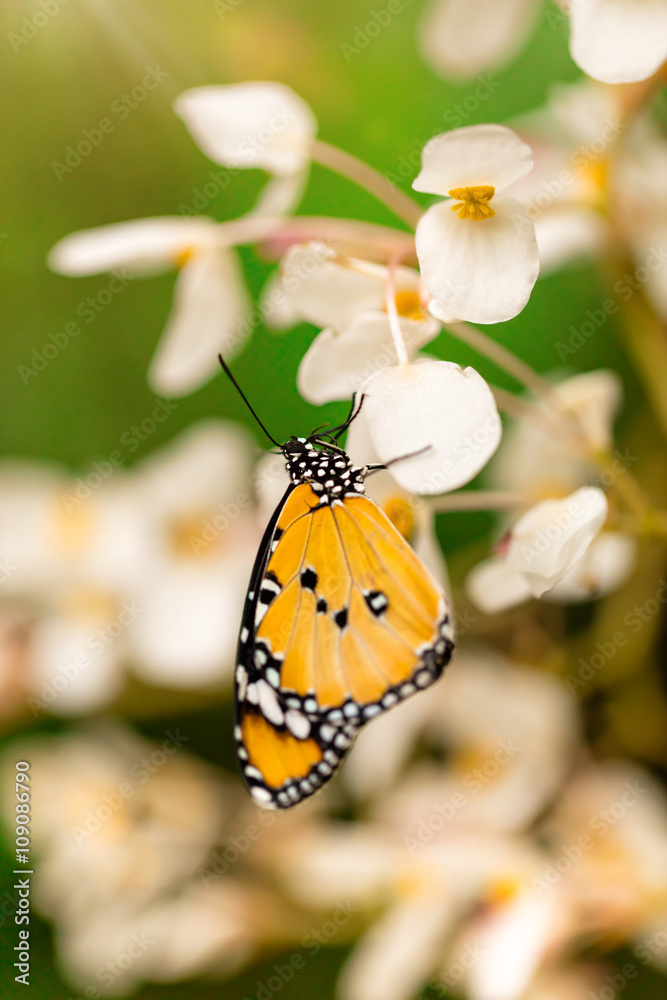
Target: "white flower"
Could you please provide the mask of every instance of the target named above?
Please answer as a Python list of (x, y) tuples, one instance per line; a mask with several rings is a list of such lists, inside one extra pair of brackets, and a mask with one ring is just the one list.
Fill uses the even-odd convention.
[[(463, 646), (444, 682), (434, 688), (430, 700), (415, 699), (421, 710), (408, 709), (408, 702), (396, 708), (393, 723), (385, 716), (360, 733), (342, 777), (362, 797), (374, 797), (378, 814), (419, 845), (430, 843), (437, 821), (430, 825), (435, 803), (450, 803), (441, 836), (477, 829), (508, 833), (526, 828), (544, 809), (561, 784), (573, 760), (580, 736), (575, 704), (562, 682), (544, 673), (512, 663), (489, 648)], [(421, 762), (384, 801), (412, 750), (423, 741), (447, 751), (446, 765)]]
[[(547, 602), (562, 603), (581, 602), (601, 597), (621, 587), (629, 577), (636, 565), (638, 544), (635, 538), (617, 532), (605, 531), (595, 537), (584, 554), (572, 567), (550, 590), (541, 595)], [(525, 574), (511, 569), (505, 557), (500, 556), (484, 560), (475, 566), (466, 579), (466, 591), (478, 607), (487, 614), (493, 614), (521, 604), (535, 596)]]
[[(334, 250), (322, 244), (312, 243), (292, 247), (282, 260), (282, 288), (293, 310), (303, 318), (324, 329), (317, 335), (300, 363), (297, 382), (301, 395), (310, 402), (320, 404), (337, 399), (348, 399), (372, 373), (398, 361), (386, 308), (387, 285), (390, 276), (387, 268), (370, 262), (337, 255)], [(399, 325), (406, 347), (411, 356), (439, 333), (439, 323), (422, 308), (419, 275), (411, 268), (399, 267), (393, 275), (393, 290)]]
[(663, 135), (648, 116), (635, 118), (628, 134), (611, 181), (612, 194), (618, 203), (621, 226), (629, 244), (636, 273), (623, 276), (623, 296), (636, 290), (636, 284), (641, 283), (643, 291), (659, 317), (667, 321), (667, 266), (664, 249), (667, 242), (667, 148)]
[(191, 427), (167, 447), (144, 461), (135, 471), (137, 502), (152, 518), (150, 533), (151, 557), (134, 587), (142, 611), (132, 632), (135, 671), (150, 682), (175, 687), (198, 687), (230, 678), (244, 597), (261, 533), (255, 514), (251, 476), (253, 453), (251, 438), (240, 427), (220, 421), (205, 421)]
[(406, 491), (419, 494), (435, 494), (450, 491), (470, 481), (484, 466), (499, 445), (502, 431), (501, 423), (492, 393), (484, 379), (471, 368), (462, 369), (454, 363), (430, 360), (386, 368), (372, 376), (362, 388), (364, 412), (374, 446), (383, 463), (392, 463), (392, 475)]
[[(477, 74), (502, 65), (510, 60), (523, 46), (532, 31), (540, 7), (536, 0), (481, 0), (430, 0), (419, 27), (419, 43), (425, 57), (434, 70), (452, 78), (471, 78)], [(483, 78), (479, 83), (483, 97), (489, 96), (493, 91)]]
[(608, 509), (607, 497), (601, 490), (592, 487), (581, 489), (561, 500), (545, 500), (524, 514), (514, 526), (507, 551), (507, 566), (511, 571), (522, 573), (535, 596), (539, 597), (552, 588), (582, 557), (606, 521)]
[(596, 255), (615, 234), (608, 217), (620, 200), (609, 197), (618, 156), (617, 144), (627, 127), (618, 95), (611, 89), (589, 79), (570, 85), (556, 85), (550, 89), (547, 103), (544, 107), (515, 119), (514, 125), (534, 151), (535, 165), (530, 174), (520, 181), (516, 189), (517, 195), (527, 206), (535, 224), (542, 275), (559, 268), (572, 259)]
[(636, 538), (617, 532), (605, 531), (595, 538), (584, 555), (572, 568), (545, 596), (546, 600), (556, 602), (584, 601), (600, 597), (617, 589), (625, 583), (634, 569), (637, 561), (638, 544)]
[(69, 979), (84, 986), (91, 983), (100, 984), (99, 970), (122, 969), (122, 978), (116, 980), (111, 988), (121, 988), (125, 997), (144, 982), (171, 983), (214, 972), (216, 976), (233, 974), (254, 955), (266, 934), (264, 924), (273, 921), (276, 927), (289, 918), (270, 891), (227, 876), (210, 885), (202, 885), (199, 878), (183, 882), (174, 892), (161, 896), (138, 911), (121, 900), (87, 915), (86, 921), (59, 929), (58, 944), (60, 958)]
[(575, 62), (590, 76), (607, 83), (626, 83), (645, 79), (656, 73), (667, 57), (667, 3), (663, 0), (577, 0), (568, 5), (571, 22), (570, 51)]
[[(667, 57), (667, 8), (663, 0), (573, 0), (562, 4), (563, 11), (547, 11), (548, 21), (553, 28), (569, 14), (571, 21), (570, 52), (573, 59), (590, 77), (609, 83), (631, 82), (646, 79), (656, 72)], [(502, 4), (489, 0), (433, 0), (421, 25), (419, 36), (424, 55), (435, 70), (447, 76), (471, 78), (482, 71), (500, 66), (513, 57), (524, 44), (537, 19), (541, 5), (540, 0), (505, 0)]]
[(64, 471), (34, 463), (6, 462), (0, 469), (0, 547), (8, 553), (15, 569), (4, 582), (4, 592), (26, 609), (29, 641), (24, 682), (30, 710), (36, 715), (43, 711), (66, 715), (99, 709), (115, 697), (122, 686), (122, 665), (139, 611), (133, 603), (133, 580), (144, 570), (146, 553), (144, 542), (151, 521), (148, 510), (145, 522), (139, 517), (131, 496), (131, 477), (121, 469), (105, 482), (98, 472), (96, 488), (88, 486), (88, 477), (82, 476), (74, 483)]
[(36, 596), (50, 591), (51, 586), (61, 581), (66, 570), (64, 563), (81, 536), (86, 534), (87, 527), (78, 517), (69, 518), (61, 499), (61, 490), (68, 477), (64, 469), (51, 464), (5, 459), (0, 465), (0, 549), (3, 561), (3, 578), (2, 587), (4, 596)]
[(625, 761), (606, 760), (580, 769), (566, 788), (545, 828), (556, 854), (562, 857), (562, 845), (585, 845), (580, 857), (563, 875), (563, 887), (569, 899), (570, 921), (575, 937), (577, 925), (584, 921), (589, 934), (602, 938), (610, 934), (638, 940), (667, 925), (667, 802), (663, 786), (646, 770)]
[[(212, 852), (224, 831), (244, 837), (254, 822), (263, 833), (265, 822), (245, 806), (245, 799), (219, 772), (188, 754), (189, 733), (175, 727), (154, 744), (117, 725), (98, 723), (95, 728), (73, 730), (62, 736), (36, 738), (12, 745), (12, 762), (26, 757), (31, 763), (31, 788), (40, 805), (32, 814), (32, 847), (40, 856), (34, 883), (34, 905), (55, 923), (58, 960), (67, 979), (83, 988), (94, 982), (105, 995), (126, 996), (144, 981), (169, 982), (210, 971), (232, 973), (287, 919), (284, 906), (270, 890), (235, 877), (224, 858), (229, 842), (216, 855)], [(3, 792), (5, 816), (15, 811), (14, 786), (6, 782)], [(116, 975), (100, 976), (100, 971), (114, 968)]]
[(245, 340), (245, 318), (250, 310), (250, 302), (244, 285), (240, 264), (234, 251), (225, 245), (220, 230), (211, 218), (162, 217), (120, 223), (75, 233), (64, 238), (49, 253), (49, 264), (55, 271), (72, 276), (88, 275), (118, 269), (131, 275), (145, 275), (180, 267), (173, 308), (149, 370), (149, 382), (156, 391), (169, 395), (185, 395), (211, 378), (219, 368), (217, 356), (221, 351), (228, 358), (238, 352)]
[(614, 455), (604, 459), (605, 467), (600, 473), (599, 460), (610, 451), (613, 440), (613, 423), (622, 401), (622, 384), (617, 374), (610, 370), (602, 369), (566, 378), (554, 385), (547, 401), (536, 403), (541, 412), (528, 415), (525, 419), (511, 420), (505, 431), (502, 445), (489, 471), (489, 480), (497, 488), (520, 492), (536, 500), (546, 499), (550, 496), (565, 496), (599, 473), (603, 486), (626, 471), (628, 460), (625, 455)]
[(466, 589), (479, 608), (491, 614), (522, 603), (532, 597), (544, 597), (559, 602), (580, 601), (599, 596), (619, 586), (629, 575), (636, 559), (636, 544), (626, 536), (613, 533), (599, 535), (607, 517), (608, 505), (605, 494), (596, 487), (583, 487), (565, 498), (545, 500), (529, 510), (513, 526), (502, 555), (479, 563), (471, 572), (466, 581)]
[[(410, 1000), (429, 977), (454, 965), (459, 955), (451, 935), (478, 910), (493, 905), (492, 918), (500, 919), (527, 890), (532, 876), (545, 863), (528, 842), (470, 830), (461, 835), (437, 835), (417, 855), (400, 842), (390, 823), (338, 824), (320, 830), (300, 831), (287, 846), (279, 862), (290, 892), (306, 904), (335, 906), (342, 897), (376, 914), (379, 906), (386, 907), (354, 949), (341, 974), (337, 994), (344, 1000)], [(514, 960), (525, 969), (526, 984), (547, 943), (552, 921), (544, 921), (542, 934), (527, 954), (523, 938), (517, 935), (512, 943)], [(542, 901), (540, 909), (554, 911), (552, 898)], [(403, 815), (408, 823), (413, 817)]]
[(485, 614), (495, 614), (525, 602), (534, 596), (525, 576), (521, 573), (510, 570), (504, 557), (493, 557), (481, 561), (470, 571), (465, 582), (465, 588), (468, 595)]
[(418, 222), (416, 233), (416, 247), (424, 282), (442, 310), (460, 319), (483, 323), (492, 323), (513, 318), (526, 304), (539, 272), (539, 257), (533, 224), (525, 207), (518, 201), (499, 194), (530, 171), (533, 163), (531, 149), (511, 130), (501, 125), (477, 125), (454, 130), (434, 137), (422, 150), (422, 169), (413, 183), (414, 189), (450, 198), (430, 207)]
[(214, 421), (200, 423), (130, 471), (117, 469), (106, 479), (81, 476), (74, 484), (62, 473), (35, 465), (7, 463), (0, 468), (0, 545), (11, 540), (9, 551), (17, 567), (7, 580), (5, 593), (25, 608), (30, 639), (24, 682), (31, 711), (73, 715), (97, 710), (113, 701), (123, 688), (128, 661), (136, 673), (151, 683), (177, 687), (198, 687), (227, 680), (233, 660), (244, 594), (261, 533), (254, 502), (253, 449), (250, 437), (235, 424)]
[[(224, 811), (221, 783), (209, 767), (187, 755), (187, 733), (170, 732), (157, 746), (120, 726), (97, 722), (94, 729), (72, 730), (61, 736), (36, 737), (19, 748), (31, 763), (32, 793), (41, 806), (33, 811), (31, 826), (32, 846), (41, 855), (35, 890), (40, 910), (66, 923), (85, 920), (85, 915), (121, 899), (134, 908), (142, 906), (202, 864), (220, 829)], [(6, 809), (15, 796), (5, 794)]]
[(264, 189), (259, 206), (265, 212), (288, 211), (300, 197), (309, 164), (311, 144), (317, 130), (317, 122), (309, 106), (289, 88), (281, 83), (254, 81), (222, 86), (206, 86), (187, 90), (177, 98), (173, 108), (183, 120), (197, 143), (211, 160), (233, 169), (257, 167), (265, 170), (276, 177)]

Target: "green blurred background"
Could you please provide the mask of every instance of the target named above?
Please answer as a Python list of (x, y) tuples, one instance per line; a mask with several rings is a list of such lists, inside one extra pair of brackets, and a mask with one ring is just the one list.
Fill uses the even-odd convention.
[[(242, 0), (238, 4), (200, 0), (70, 0), (17, 52), (10, 38), (40, 7), (31, 0), (2, 0), (0, 42), (2, 49), (2, 149), (0, 155), (0, 273), (2, 277), (3, 363), (0, 369), (0, 418), (3, 454), (59, 459), (78, 472), (118, 448), (122, 434), (151, 414), (154, 398), (146, 383), (146, 369), (170, 308), (174, 275), (133, 281), (40, 373), (24, 384), (19, 371), (54, 333), (76, 318), (78, 305), (107, 285), (108, 275), (72, 280), (51, 273), (44, 262), (48, 249), (73, 230), (155, 215), (178, 215), (216, 168), (194, 144), (170, 104), (188, 86), (271, 78), (288, 84), (309, 102), (318, 117), (321, 137), (361, 157), (382, 172), (397, 173), (402, 157), (410, 157), (474, 88), (438, 80), (419, 58), (413, 35), (422, 0), (405, 0), (404, 9), (363, 51), (346, 57), (342, 48), (382, 5), (350, 0)], [(282, 439), (344, 414), (345, 406), (311, 407), (296, 395), (297, 365), (314, 331), (305, 325), (281, 337), (258, 328), (233, 369), (261, 409), (275, 437)], [(539, 371), (559, 367), (554, 345), (573, 322), (605, 297), (592, 266), (581, 262), (539, 282), (524, 313), (494, 333)], [(552, 27), (544, 17), (529, 47), (512, 66), (493, 75), (499, 86), (463, 123), (504, 120), (542, 104), (552, 83), (576, 80), (581, 75), (568, 56), (566, 23)], [(239, 399), (221, 377), (179, 402), (175, 413), (127, 460), (138, 460), (202, 416), (224, 416), (251, 425)], [(58, 180), (51, 164), (109, 113), (112, 102), (141, 82), (147, 67), (158, 66), (169, 76), (112, 131), (75, 170)], [(345, 215), (396, 225), (394, 218), (365, 193), (316, 166), (299, 213)], [(643, 421), (638, 386), (616, 338), (615, 316), (571, 360), (578, 371), (613, 366), (625, 380), (627, 407), (624, 421)], [(198, 734), (194, 752), (233, 767), (229, 720), (216, 709), (200, 709), (186, 731)], [(253, 996), (261, 968), (229, 983), (143, 987), (139, 1000)], [(34, 928), (40, 951), (34, 955), (30, 995), (40, 1000), (60, 1000), (75, 995), (56, 976), (47, 928)], [(334, 976), (342, 951), (320, 955), (286, 990), (291, 999), (332, 997)], [(261, 179), (252, 171), (237, 174), (206, 211), (219, 220), (236, 217), (251, 205)], [(516, 388), (486, 362), (444, 336), (430, 349), (444, 358), (474, 365), (497, 384)], [(457, 515), (438, 526), (448, 554), (478, 533), (481, 517)], [(257, 294), (273, 266), (246, 250), (242, 252), (249, 287)], [(634, 981), (632, 997), (661, 996), (658, 976), (642, 969), (643, 981)], [(24, 995), (13, 981), (10, 950), (3, 947), (3, 998)], [(148, 736), (186, 717), (182, 714), (137, 722)], [(3, 854), (0, 895), (6, 891), (12, 859)], [(1, 929), (5, 943), (12, 946), (7, 917)], [(57, 728), (61, 723), (44, 720), (39, 728)]]

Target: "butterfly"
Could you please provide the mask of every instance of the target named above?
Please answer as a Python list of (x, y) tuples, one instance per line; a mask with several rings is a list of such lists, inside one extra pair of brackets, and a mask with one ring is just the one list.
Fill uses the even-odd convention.
[[(436, 682), (450, 659), (454, 648), (453, 629), (444, 592), (382, 509), (364, 494), (364, 480), (377, 466), (355, 467), (336, 440), (360, 411), (353, 406), (348, 421), (328, 434), (289, 439), (281, 448), (291, 481), (265, 531), (253, 569), (243, 613), (235, 670), (235, 739), (241, 771), (254, 801), (265, 808), (289, 808), (315, 792), (332, 777), (362, 726), (400, 701)], [(224, 369), (240, 390), (221, 358)]]

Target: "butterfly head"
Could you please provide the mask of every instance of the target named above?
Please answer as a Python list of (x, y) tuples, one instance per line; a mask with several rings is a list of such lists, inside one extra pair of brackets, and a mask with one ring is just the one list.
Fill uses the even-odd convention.
[(354, 467), (352, 463), (343, 449), (316, 435), (306, 438), (290, 437), (282, 449), (293, 484), (308, 483), (322, 498), (339, 496), (349, 493), (363, 493), (364, 470)]

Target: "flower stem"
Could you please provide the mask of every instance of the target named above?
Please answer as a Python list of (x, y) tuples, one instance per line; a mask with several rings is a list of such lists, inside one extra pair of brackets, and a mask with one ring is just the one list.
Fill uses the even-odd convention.
[(447, 331), (488, 358), (531, 391), (536, 397), (544, 402), (550, 398), (553, 390), (550, 383), (514, 354), (489, 336), (471, 325), (463, 322), (453, 322), (444, 325)]
[(517, 419), (539, 421), (547, 429), (553, 426), (553, 420), (545, 411), (544, 407), (525, 397), (518, 395), (490, 383), (490, 387), (499, 410)]
[(279, 258), (292, 244), (319, 241), (331, 246), (341, 255), (354, 256), (385, 263), (396, 254), (400, 254), (401, 260), (414, 265), (417, 261), (413, 235), (403, 231), (364, 221), (325, 217), (299, 216), (274, 220), (274, 225), (265, 225), (264, 231), (260, 232), (260, 219), (247, 226), (244, 219), (220, 224), (225, 242), (238, 244), (260, 242), (263, 250), (270, 258)]
[(385, 302), (391, 331), (396, 351), (397, 358), (399, 365), (408, 365), (409, 359), (402, 333), (396, 303), (395, 280), (395, 273), (401, 256), (397, 254), (393, 256), (389, 262), (385, 290)]
[(311, 155), (313, 160), (323, 166), (346, 177), (367, 191), (384, 204), (400, 219), (406, 223), (413, 230), (424, 211), (420, 205), (375, 169), (356, 157), (334, 146), (320, 140), (313, 140), (311, 147)]

